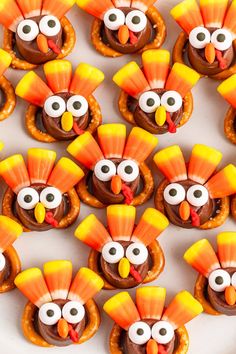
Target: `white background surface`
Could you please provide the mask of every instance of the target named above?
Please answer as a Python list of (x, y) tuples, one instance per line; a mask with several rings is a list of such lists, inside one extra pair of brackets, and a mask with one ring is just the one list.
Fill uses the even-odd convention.
[[(176, 135), (160, 135), (158, 149), (174, 144), (180, 144), (188, 157), (193, 143), (204, 143), (220, 149), (224, 154), (222, 167), (231, 162), (236, 163), (235, 147), (226, 140), (223, 133), (223, 121), (227, 106), (223, 99), (216, 92), (217, 83), (203, 78), (194, 90), (194, 100), (195, 106), (194, 113), (189, 123), (179, 130)], [(108, 348), (109, 335), (113, 322), (102, 312), (102, 324), (99, 331), (93, 339), (80, 346), (46, 349), (34, 346), (23, 337), (21, 329), (21, 317), (26, 299), (17, 290), (0, 296), (0, 354), (39, 354), (47, 352), (54, 353), (109, 353)], [(36, 266), (41, 267), (44, 262), (55, 259), (67, 259), (72, 260), (75, 272), (79, 267), (87, 265), (87, 260), (89, 249), (74, 237), (73, 233), (79, 222), (87, 215), (93, 212), (105, 221), (105, 210), (94, 210), (82, 204), (78, 221), (69, 229), (62, 231), (53, 230), (42, 233), (33, 232), (22, 235), (14, 244), (21, 257), (23, 269)], [(118, 89), (111, 79), (113, 74), (123, 65), (132, 59), (128, 56), (117, 59), (105, 58), (96, 52), (90, 43), (90, 28), (92, 17), (81, 11), (75, 6), (70, 12), (68, 16), (77, 31), (77, 42), (72, 54), (68, 58), (72, 61), (74, 68), (81, 60), (95, 65), (105, 72), (106, 79), (103, 85), (97, 90), (95, 95), (102, 108), (104, 123), (117, 122), (124, 122), (120, 117), (117, 107)], [(235, 231), (235, 222), (229, 219), (224, 226), (216, 230), (205, 231), (193, 230), (186, 230), (171, 226), (162, 234), (159, 240), (164, 250), (166, 258), (166, 266), (161, 276), (152, 285), (167, 287), (167, 294), (168, 302), (179, 290), (186, 289), (192, 292), (196, 277), (196, 273), (183, 261), (182, 256), (185, 250), (196, 240), (206, 237), (215, 244), (216, 234), (223, 230)], [(187, 325), (190, 338), (190, 345), (189, 354), (236, 354), (236, 319), (224, 316), (216, 317), (203, 314)], [(4, 157), (16, 153), (26, 154), (28, 148), (33, 147), (51, 148), (56, 149), (59, 157), (66, 154), (65, 149), (67, 143), (58, 143), (50, 145), (40, 143), (32, 139), (27, 133), (24, 126), (24, 116), (27, 104), (19, 99), (14, 114), (8, 119), (0, 124), (0, 139), (5, 142)], [(169, 15), (170, 9), (180, 1), (174, 0), (159, 0), (156, 5), (166, 21), (168, 33), (164, 48), (171, 50), (180, 29)], [(10, 70), (5, 74), (15, 85), (24, 73)], [(103, 303), (115, 292), (102, 291), (96, 300), (102, 309)], [(153, 198), (144, 206), (137, 209), (138, 217), (146, 207), (153, 206)], [(1, 196), (6, 186), (1, 184)], [(131, 58), (140, 61), (140, 57)], [(135, 290), (130, 291), (133, 295)]]

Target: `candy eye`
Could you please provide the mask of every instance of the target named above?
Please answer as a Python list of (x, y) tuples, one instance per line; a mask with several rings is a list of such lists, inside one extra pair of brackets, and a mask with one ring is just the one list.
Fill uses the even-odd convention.
[(209, 195), (207, 190), (204, 186), (200, 185), (195, 185), (191, 187), (190, 187), (187, 192), (187, 198), (188, 202), (194, 206), (199, 207), (200, 207), (206, 204), (209, 198)]
[(162, 321), (155, 323), (152, 328), (152, 337), (160, 344), (166, 344), (170, 342), (173, 339), (174, 335), (174, 330), (171, 324), (165, 321)]
[(40, 321), (46, 325), (50, 325), (48, 326), (54, 325), (58, 322), (61, 317), (61, 310), (59, 306), (57, 304), (53, 303), (47, 303), (43, 305), (42, 305), (39, 310), (39, 317)]
[(221, 269), (219, 269), (214, 271), (210, 274), (210, 275), (208, 279), (209, 284), (211, 288), (212, 289), (217, 292), (223, 292), (231, 283), (231, 279), (229, 273)]
[(63, 98), (59, 96), (52, 96), (46, 99), (44, 106), (44, 109), (47, 115), (54, 118), (57, 118), (63, 115), (63, 114), (66, 110), (66, 106), (65, 102)]
[(138, 243), (135, 242), (130, 245), (129, 246), (126, 251), (126, 256), (130, 262), (131, 263), (135, 265), (140, 265), (144, 263), (147, 260), (148, 256), (148, 251), (145, 245)]
[(41, 20), (39, 24), (39, 28), (41, 32), (42, 33), (46, 36), (51, 37), (55, 36), (59, 33), (61, 29), (61, 25), (59, 20), (54, 16), (48, 15), (49, 16), (44, 16)]
[(24, 41), (28, 41), (26, 42), (32, 41), (37, 37), (39, 33), (39, 29), (37, 24), (35, 21), (31, 20), (24, 20), (20, 22), (17, 28), (17, 33), (21, 40), (22, 39)]
[(202, 27), (196, 27), (190, 32), (189, 39), (190, 43), (194, 48), (198, 49), (202, 49), (206, 47), (206, 45), (210, 43), (211, 41), (211, 35), (209, 31), (206, 28)]
[(174, 91), (168, 91), (163, 94), (161, 98), (161, 105), (164, 106), (167, 111), (168, 112), (173, 113), (177, 111), (181, 108), (183, 103), (181, 95), (178, 92)]
[(40, 201), (46, 208), (51, 209), (57, 208), (61, 203), (62, 199), (62, 197), (61, 193), (57, 188), (53, 187), (48, 187), (44, 189), (43, 190), (40, 195)]
[(139, 169), (138, 164), (131, 160), (125, 160), (120, 163), (117, 169), (117, 173), (121, 178), (123, 181), (129, 183), (129, 182), (133, 182), (139, 175)]
[(0, 271), (1, 271), (5, 268), (6, 262), (6, 260), (3, 254), (1, 252), (0, 254)]
[(70, 97), (67, 103), (67, 110), (72, 113), (73, 116), (76, 117), (81, 117), (86, 114), (86, 113), (88, 110), (88, 102), (85, 98), (85, 97), (79, 95), (75, 95), (75, 96)]
[(100, 180), (104, 182), (111, 180), (111, 179), (115, 174), (116, 176), (116, 167), (114, 163), (112, 161), (104, 159), (104, 160), (99, 161), (95, 166), (94, 171), (96, 177)]
[(28, 210), (33, 209), (39, 201), (39, 195), (37, 191), (35, 189), (31, 188), (24, 188), (18, 193), (17, 197), (17, 201), (21, 208)]
[(134, 10), (134, 11), (129, 12), (126, 17), (126, 24), (131, 31), (134, 32), (140, 32), (145, 29), (145, 28), (147, 25), (147, 19), (146, 15), (142, 12), (138, 10)]
[(125, 17), (124, 12), (118, 9), (109, 9), (111, 10), (107, 11), (104, 17), (104, 22), (106, 27), (109, 29), (114, 31), (119, 29), (125, 22)]
[(231, 279), (231, 283), (236, 289), (236, 272), (232, 275)]
[(73, 324), (79, 323), (84, 317), (85, 315), (85, 311), (84, 306), (83, 306), (77, 301), (70, 301), (65, 304), (62, 310), (62, 315), (63, 317), (68, 323)]
[(137, 322), (130, 326), (128, 333), (130, 340), (134, 343), (138, 345), (143, 345), (148, 342), (151, 337), (151, 330), (148, 324), (144, 322), (140, 321), (141, 322)]
[(124, 249), (123, 247), (120, 243), (116, 242), (109, 242), (103, 247), (102, 251), (102, 255), (105, 261), (109, 263), (114, 264), (118, 263), (124, 256)]
[(177, 205), (181, 203), (185, 198), (186, 194), (185, 190), (182, 185), (181, 185), (177, 183), (172, 183), (165, 188), (164, 193), (164, 197), (165, 201), (171, 205)]
[(225, 29), (219, 29), (214, 32), (213, 33), (211, 37), (211, 41), (216, 49), (222, 51), (229, 49), (231, 47), (233, 40), (231, 33)]
[(146, 113), (152, 113), (156, 111), (159, 106), (160, 106), (161, 102), (159, 95), (154, 92), (150, 91), (142, 94), (139, 99), (139, 105), (142, 110)]

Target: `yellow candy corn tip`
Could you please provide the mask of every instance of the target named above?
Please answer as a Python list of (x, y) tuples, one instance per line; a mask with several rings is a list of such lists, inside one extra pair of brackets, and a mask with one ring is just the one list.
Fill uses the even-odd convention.
[(30, 87), (33, 81), (37, 80), (40, 77), (33, 71), (31, 71), (29, 72), (23, 76), (23, 77), (19, 82), (16, 87), (15, 90), (16, 95), (20, 97), (24, 97), (27, 91), (28, 92), (30, 89)]
[(97, 68), (86, 63), (80, 63), (77, 68), (75, 72), (80, 74), (78, 75), (82, 78), (85, 78), (90, 77), (96, 81), (98, 81), (102, 82), (105, 78), (105, 76), (103, 72)]
[(196, 255), (199, 254), (202, 249), (207, 248), (213, 248), (207, 239), (203, 239), (201, 240), (200, 240), (195, 243), (184, 253), (183, 257), (186, 262), (189, 263), (194, 259), (195, 259)]
[(83, 171), (78, 165), (68, 158), (64, 157), (63, 157), (58, 161), (57, 166), (61, 166), (63, 170), (67, 170), (69, 173), (77, 175), (81, 177), (81, 179), (84, 175), (84, 173)]
[(119, 86), (121, 86), (124, 81), (125, 79), (126, 81), (127, 76), (129, 77), (136, 74), (140, 69), (137, 63), (133, 61), (134, 62), (131, 62), (122, 67), (113, 77), (113, 81)]
[(103, 124), (105, 125), (100, 125), (97, 130), (98, 130), (98, 134), (101, 136), (103, 135), (107, 135), (109, 136), (115, 134), (113, 135), (120, 136), (126, 136), (126, 126), (123, 124)]
[(0, 215), (0, 227), (2, 226), (11, 231), (14, 232), (15, 236), (18, 237), (23, 233), (23, 227), (15, 221), (6, 216), (2, 215)]
[(45, 208), (43, 204), (39, 202), (36, 206), (34, 210), (34, 214), (36, 221), (40, 224), (42, 224), (44, 222), (46, 214), (46, 212)]
[(9, 67), (12, 61), (12, 58), (10, 54), (4, 50), (2, 49), (0, 49), (0, 61), (4, 62), (5, 66), (8, 67)]
[(172, 71), (176, 73), (178, 75), (183, 78), (187, 81), (194, 85), (198, 82), (201, 76), (197, 73), (194, 69), (190, 68), (184, 64), (180, 63), (175, 63), (172, 68)]
[(79, 273), (81, 276), (86, 278), (90, 281), (94, 283), (96, 283), (97, 288), (102, 289), (103, 285), (104, 287), (104, 282), (100, 276), (96, 273), (90, 269), (85, 267), (81, 267), (83, 268), (80, 268)]
[(38, 268), (30, 268), (22, 272), (17, 275), (14, 281), (15, 285), (18, 287), (25, 283), (30, 281), (33, 279), (37, 278), (42, 277), (42, 271)]
[(217, 237), (217, 244), (219, 245), (228, 244), (228, 245), (232, 244), (236, 244), (236, 232), (224, 232), (220, 233)]
[(0, 142), (0, 151), (2, 151), (4, 147), (4, 144), (1, 140)]
[(170, 53), (168, 50), (156, 49), (151, 49), (153, 50), (148, 50), (143, 52), (142, 56), (142, 60), (146, 62), (147, 63), (153, 63), (151, 62), (157, 63), (155, 62), (164, 63), (169, 63), (170, 61)]
[(53, 74), (58, 72), (59, 71), (65, 71), (72, 70), (72, 65), (70, 61), (66, 60), (53, 60), (44, 64), (44, 70), (45, 74)]
[(84, 240), (84, 238), (89, 232), (93, 227), (94, 224), (98, 221), (97, 217), (93, 214), (91, 214), (85, 218), (78, 226), (75, 231), (74, 236), (80, 240)]
[(130, 272), (130, 263), (128, 259), (124, 257), (124, 258), (121, 259), (119, 263), (118, 268), (119, 274), (121, 278), (126, 279), (128, 276)]
[(184, 290), (177, 294), (175, 298), (176, 298), (177, 301), (179, 301), (192, 311), (193, 311), (195, 315), (197, 315), (203, 312), (204, 310), (202, 306), (199, 301), (196, 300), (189, 292)]
[(152, 225), (158, 229), (162, 230), (166, 229), (169, 225), (169, 221), (166, 216), (159, 211), (153, 208), (147, 208), (143, 214), (142, 218), (148, 223)]
[(112, 297), (108, 300), (107, 300), (103, 306), (104, 311), (109, 314), (111, 312), (115, 309), (123, 304), (127, 301), (129, 301), (127, 302), (133, 301), (131, 297), (128, 292), (120, 292)]
[(201, 144), (197, 144), (193, 147), (192, 154), (193, 154), (208, 160), (208, 161), (214, 163), (212, 164), (218, 165), (221, 160), (222, 160), (223, 154), (219, 151), (211, 147)]
[(56, 152), (54, 150), (50, 150), (37, 148), (31, 148), (29, 149), (28, 150), (28, 156), (36, 157), (37, 158), (44, 159), (56, 160), (56, 156), (57, 156)]
[(126, 217), (130, 216), (131, 217), (135, 217), (136, 213), (136, 208), (134, 206), (126, 205), (111, 205), (107, 207), (107, 214), (116, 216), (117, 215), (124, 215)]
[(56, 260), (54, 261), (50, 261), (44, 264), (43, 269), (45, 274), (47, 274), (57, 272), (61, 270), (66, 269), (72, 270), (72, 263), (70, 261), (66, 260)]
[(222, 82), (217, 88), (217, 90), (223, 97), (228, 93), (232, 92), (236, 90), (236, 73), (229, 78)]
[(65, 112), (62, 116), (61, 123), (62, 129), (66, 132), (70, 132), (73, 127), (73, 123), (74, 121), (73, 116), (71, 112)]

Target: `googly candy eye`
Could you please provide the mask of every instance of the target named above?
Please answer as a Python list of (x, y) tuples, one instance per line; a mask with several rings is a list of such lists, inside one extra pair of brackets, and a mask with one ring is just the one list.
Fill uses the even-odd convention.
[(32, 41), (37, 37), (39, 33), (39, 29), (37, 24), (35, 21), (31, 20), (24, 20), (20, 22), (17, 28), (17, 33), (21, 40), (22, 39), (24, 41), (28, 41), (26, 42)]
[(135, 162), (131, 160), (123, 160), (119, 165), (117, 169), (117, 173), (121, 178), (123, 181), (129, 183), (129, 182), (133, 182), (139, 175), (139, 168), (136, 162)]
[(0, 254), (0, 271), (1, 271), (5, 268), (6, 262), (6, 260), (3, 254), (1, 252)]
[(206, 204), (209, 198), (209, 194), (207, 189), (204, 186), (200, 185), (195, 185), (191, 187), (190, 187), (187, 192), (187, 199), (190, 204), (197, 207), (200, 207)]
[(66, 104), (63, 98), (59, 96), (52, 96), (46, 99), (44, 106), (44, 109), (47, 115), (53, 118), (57, 118), (63, 115), (63, 114), (66, 110)]
[(152, 328), (152, 337), (160, 344), (166, 344), (170, 342), (173, 339), (174, 335), (174, 330), (171, 324), (165, 321), (160, 321), (156, 323), (155, 323)]
[(126, 24), (131, 31), (137, 33), (143, 31), (147, 25), (147, 18), (145, 14), (142, 11), (136, 10), (129, 12), (126, 17)]
[(167, 112), (173, 113), (177, 111), (181, 108), (183, 103), (181, 95), (178, 92), (174, 91), (168, 91), (163, 94), (161, 98), (161, 105), (164, 106)]
[(212, 36), (211, 37), (211, 41), (216, 49), (222, 51), (229, 49), (231, 47), (233, 40), (231, 33), (228, 30), (224, 29), (221, 28), (213, 32)]
[(172, 183), (167, 186), (164, 191), (164, 197), (165, 201), (171, 205), (177, 205), (181, 203), (185, 198), (186, 194), (185, 190), (182, 185), (181, 185), (177, 183)]
[(236, 289), (236, 272), (232, 275), (231, 279), (231, 283)]
[(159, 95), (154, 92), (150, 91), (149, 91), (142, 94), (139, 99), (139, 105), (142, 110), (146, 113), (152, 113), (156, 111), (159, 106), (160, 106), (161, 102)]
[(58, 322), (62, 315), (60, 307), (56, 304), (51, 302), (52, 303), (47, 303), (41, 306), (39, 310), (39, 317), (40, 321), (46, 325), (50, 325), (48, 326), (54, 325)]
[(104, 182), (111, 180), (111, 179), (115, 174), (116, 176), (116, 167), (114, 163), (112, 161), (104, 159), (104, 160), (99, 161), (95, 166), (94, 171), (96, 177), (100, 180)]
[(17, 201), (21, 208), (28, 210), (34, 209), (34, 208), (39, 201), (39, 195), (37, 191), (35, 189), (28, 187), (29, 188), (24, 188), (18, 193), (17, 197)]
[(126, 256), (127, 258), (132, 264), (137, 265), (143, 264), (147, 259), (148, 257), (148, 252), (147, 248), (143, 244), (135, 242), (128, 246), (127, 250), (126, 251)]
[(104, 16), (104, 20), (105, 26), (109, 29), (114, 31), (119, 29), (121, 26), (125, 24), (125, 14), (119, 9), (110, 9), (110, 10), (106, 12)]
[(218, 269), (218, 270), (213, 271), (210, 275), (208, 279), (209, 284), (212, 290), (213, 290), (217, 292), (223, 292), (231, 283), (231, 279), (229, 273), (222, 269)]
[(81, 117), (86, 114), (86, 113), (88, 110), (88, 102), (85, 97), (84, 97), (80, 95), (75, 95), (71, 97), (70, 97), (68, 101), (67, 102), (67, 110), (72, 113), (73, 116), (76, 117)]
[(209, 31), (206, 28), (202, 27), (196, 27), (190, 32), (189, 39), (190, 43), (194, 48), (198, 49), (202, 49), (206, 47), (206, 45), (210, 43), (211, 41), (211, 35)]
[(151, 329), (149, 325), (147, 323), (140, 321), (141, 322), (137, 322), (131, 325), (128, 331), (128, 333), (130, 340), (134, 343), (138, 345), (143, 345), (149, 341), (151, 337)]
[(75, 324), (81, 322), (85, 315), (85, 310), (83, 305), (82, 305), (77, 301), (69, 301), (63, 306), (62, 313), (63, 318), (69, 323), (71, 324)]
[(109, 242), (103, 247), (102, 251), (102, 255), (105, 261), (109, 263), (114, 264), (118, 263), (124, 256), (124, 249), (123, 247), (120, 243), (116, 242)]
[(62, 197), (61, 193), (57, 188), (53, 187), (48, 187), (44, 189), (43, 189), (41, 193), (40, 194), (40, 201), (46, 208), (51, 209), (57, 208), (61, 203), (62, 201)]
[(56, 17), (51, 15), (46, 15), (48, 16), (44, 16), (39, 23), (39, 28), (40, 30), (45, 36), (50, 37), (56, 36), (60, 31), (61, 30), (61, 26), (60, 22)]

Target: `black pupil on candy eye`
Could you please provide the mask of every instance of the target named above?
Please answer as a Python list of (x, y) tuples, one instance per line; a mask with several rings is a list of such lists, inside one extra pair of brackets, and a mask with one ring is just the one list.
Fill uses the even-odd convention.
[(206, 37), (204, 33), (200, 33), (197, 35), (197, 39), (200, 41), (204, 41)]
[(109, 19), (111, 22), (115, 22), (117, 20), (117, 16), (115, 14), (111, 14), (109, 17)]
[(48, 25), (50, 28), (54, 28), (56, 26), (56, 22), (54, 20), (50, 20), (48, 21)]
[(169, 97), (171, 98), (168, 98), (167, 102), (169, 106), (173, 106), (175, 103), (175, 99), (173, 97)]
[(48, 318), (49, 317), (53, 317), (54, 315), (54, 311), (52, 310), (48, 310), (47, 313)]
[(115, 255), (116, 254), (116, 250), (113, 246), (109, 251), (110, 255)]
[(76, 308), (72, 308), (70, 311), (70, 313), (72, 316), (76, 316), (78, 314), (78, 310)]
[(103, 173), (108, 173), (110, 170), (109, 166), (105, 165), (104, 166), (103, 165), (101, 169)]
[(140, 254), (140, 250), (137, 248), (136, 248), (133, 250), (133, 254), (137, 256), (138, 255)]
[(147, 100), (147, 106), (151, 107), (154, 106), (155, 102), (154, 99), (150, 98)]
[(27, 203), (30, 203), (32, 200), (32, 196), (31, 195), (27, 195), (24, 197), (24, 201)]
[(144, 334), (144, 330), (140, 328), (140, 329), (137, 330), (137, 334), (141, 336), (142, 335)]
[(224, 281), (223, 278), (224, 277), (219, 276), (217, 278), (216, 276), (215, 283), (218, 285), (222, 285)]
[(54, 199), (54, 195), (50, 193), (51, 194), (47, 194), (46, 199), (48, 202), (52, 202)]
[(31, 32), (31, 27), (29, 25), (25, 25), (23, 28), (23, 33), (27, 34)]
[(60, 107), (60, 106), (58, 102), (54, 102), (52, 105), (52, 107), (54, 110), (58, 110)]
[(202, 191), (198, 190), (197, 189), (194, 193), (194, 197), (197, 198), (201, 198), (202, 196)]
[(176, 189), (172, 189), (169, 191), (169, 195), (173, 197), (177, 195), (177, 190)]
[(132, 23), (134, 24), (138, 24), (142, 21), (141, 20), (139, 16), (134, 16), (132, 19)]
[(217, 37), (217, 41), (221, 43), (225, 41), (226, 38), (224, 34), (219, 34)]
[(128, 174), (132, 174), (133, 170), (134, 169), (130, 166), (126, 166), (125, 168), (125, 172)]
[(159, 332), (161, 334), (159, 335), (165, 336), (167, 334), (167, 330), (165, 328), (161, 328)]
[(73, 103), (73, 108), (77, 110), (79, 110), (81, 107), (81, 102), (77, 101)]

